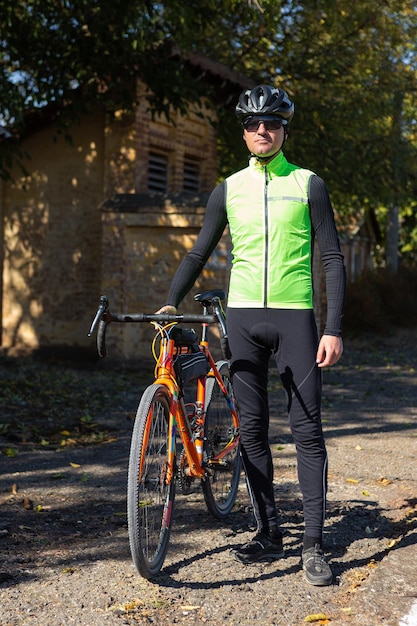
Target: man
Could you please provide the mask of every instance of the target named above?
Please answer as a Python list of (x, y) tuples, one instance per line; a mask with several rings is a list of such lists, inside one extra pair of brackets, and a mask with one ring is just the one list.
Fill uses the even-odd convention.
[[(267, 388), (268, 366), (271, 354), (275, 360), (287, 395), (290, 425), (297, 452), (298, 476), (302, 493), (305, 525), (302, 554), (302, 561), (307, 581), (314, 585), (327, 585), (332, 583), (332, 572), (324, 556), (322, 543), (327, 479), (327, 457), (321, 422), (321, 369), (337, 362), (343, 351), (341, 328), (345, 291), (345, 271), (330, 200), (324, 181), (312, 172), (289, 163), (281, 151), (288, 136), (288, 126), (294, 114), (294, 105), (283, 90), (260, 85), (241, 94), (235, 112), (243, 127), (243, 137), (251, 155), (249, 166), (229, 177), (214, 189), (208, 201), (203, 225), (195, 246), (182, 261), (174, 277), (166, 305), (159, 311), (173, 313), (195, 282), (228, 223), (233, 246), (233, 258), (228, 299), (227, 320), (234, 392), (240, 416), (241, 450), (258, 531), (252, 541), (233, 551), (234, 556), (241, 564), (284, 557), (282, 535), (278, 523), (273, 490), (273, 467), (268, 439), (269, 417)], [(323, 336), (319, 342), (313, 308), (312, 259), (314, 237), (317, 238), (326, 276), (327, 320)]]

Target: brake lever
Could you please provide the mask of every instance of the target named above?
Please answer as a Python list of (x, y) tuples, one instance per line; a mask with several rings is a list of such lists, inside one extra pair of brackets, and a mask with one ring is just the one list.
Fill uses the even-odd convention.
[(94, 319), (91, 325), (88, 335), (90, 338), (94, 332), (97, 325), (100, 321), (101, 320), (103, 315), (108, 311), (109, 307), (109, 302), (107, 296), (101, 296), (100, 299), (100, 304)]

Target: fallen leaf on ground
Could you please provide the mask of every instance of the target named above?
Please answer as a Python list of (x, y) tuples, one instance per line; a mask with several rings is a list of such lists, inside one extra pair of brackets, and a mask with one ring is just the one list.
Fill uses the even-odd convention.
[(366, 580), (370, 573), (369, 569), (366, 570), (363, 568), (359, 570), (352, 571), (348, 577), (348, 581), (350, 585), (349, 592), (353, 592), (357, 590), (365, 580)]
[(329, 619), (326, 615), (322, 613), (317, 613), (319, 614), (311, 614), (305, 617), (304, 621), (310, 623), (318, 622), (318, 623), (322, 624), (326, 624), (331, 623)]
[(33, 508), (33, 504), (29, 497), (25, 496), (23, 500), (23, 505), (24, 509), (28, 510), (32, 510)]
[(123, 604), (119, 603), (113, 605), (109, 607), (109, 610), (124, 612), (128, 612), (133, 610), (139, 607), (139, 606), (143, 606), (144, 602), (140, 599), (136, 599), (129, 602)]
[(11, 458), (16, 457), (18, 453), (18, 450), (14, 448), (8, 447), (5, 451), (6, 456), (10, 457)]
[(378, 480), (378, 483), (385, 486), (388, 485), (392, 484), (392, 481), (386, 478), (382, 477)]

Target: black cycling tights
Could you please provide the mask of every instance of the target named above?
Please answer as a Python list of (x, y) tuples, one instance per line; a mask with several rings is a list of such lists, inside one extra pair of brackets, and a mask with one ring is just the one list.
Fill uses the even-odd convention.
[(227, 322), (230, 348), (232, 353), (231, 368), (234, 392), (240, 416), (240, 427), (243, 459), (258, 528), (265, 530), (277, 526), (277, 518), (273, 487), (273, 467), (268, 438), (269, 422), (269, 407), (267, 391), (268, 377), (268, 367), (271, 356), (275, 359), (287, 396), (290, 425), (297, 453), (298, 477), (303, 499), (305, 534), (311, 537), (321, 537), (324, 521), (327, 480), (327, 457), (321, 422), (321, 371), (316, 364), (318, 337), (313, 310), (257, 309), (241, 309), (227, 308)]

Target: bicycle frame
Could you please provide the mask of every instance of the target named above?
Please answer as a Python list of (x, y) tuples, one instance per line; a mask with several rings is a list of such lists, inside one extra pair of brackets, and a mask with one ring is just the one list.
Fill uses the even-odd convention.
[[(203, 478), (206, 470), (203, 466), (204, 416), (206, 397), (206, 386), (207, 378), (215, 377), (231, 411), (236, 430), (238, 430), (238, 418), (236, 409), (219, 373), (218, 369), (209, 349), (207, 337), (209, 324), (215, 322), (219, 324), (221, 337), (227, 340), (227, 334), (224, 315), (220, 302), (224, 295), (220, 290), (206, 293), (211, 297), (210, 303), (214, 310), (215, 314), (210, 314), (208, 300), (200, 299), (204, 294), (198, 294), (194, 299), (202, 301), (204, 309), (204, 315), (184, 314), (114, 314), (109, 311), (109, 303), (106, 296), (101, 296), (99, 308), (93, 321), (88, 336), (92, 335), (98, 324), (97, 341), (97, 348), (100, 356), (105, 357), (107, 353), (105, 343), (106, 326), (111, 322), (147, 322), (176, 323), (181, 322), (190, 323), (197, 322), (202, 324), (202, 333), (199, 347), (207, 356), (211, 369), (207, 376), (197, 379), (196, 405), (198, 414), (196, 422), (200, 433), (192, 431), (181, 395), (181, 390), (174, 371), (174, 365), (175, 341), (167, 335), (161, 338), (161, 351), (158, 361), (154, 383), (163, 385), (168, 388), (171, 398), (169, 430), (170, 440), (168, 455), (167, 481), (173, 480), (175, 470), (174, 465), (176, 433), (179, 432), (187, 458), (188, 466), (187, 470), (190, 476)], [(221, 464), (222, 458), (227, 455), (230, 450), (239, 445), (238, 438), (234, 438), (215, 459), (210, 459), (210, 465)]]
[[(206, 470), (203, 465), (203, 458), (204, 422), (205, 416), (204, 409), (206, 400), (206, 377), (197, 378), (197, 388), (196, 399), (197, 417), (194, 430), (192, 430), (181, 395), (181, 391), (173, 370), (175, 343), (172, 338), (162, 337), (161, 342), (161, 352), (157, 367), (157, 371), (154, 383), (163, 385), (169, 388), (171, 399), (169, 427), (170, 439), (168, 454), (168, 465), (166, 479), (168, 484), (175, 476), (174, 460), (175, 456), (176, 433), (179, 432), (187, 459), (189, 476), (203, 478)], [(208, 324), (203, 324), (202, 338), (199, 344), (201, 350), (206, 354), (211, 368), (207, 378), (213, 377), (217, 379), (219, 386), (227, 401), (231, 411), (236, 428), (238, 427), (238, 417), (233, 401), (228, 392), (219, 373), (215, 362), (210, 352), (206, 338)], [(228, 454), (231, 449), (238, 446), (238, 439), (234, 438), (216, 458), (210, 460), (210, 464), (221, 463), (222, 458)]]
[[(226, 296), (222, 290), (212, 290), (194, 296), (203, 306), (204, 315), (134, 314), (114, 314), (110, 312), (107, 298), (103, 295), (89, 334), (98, 326), (97, 345), (99, 356), (106, 357), (105, 336), (107, 325), (111, 322), (153, 322), (157, 331), (152, 346), (156, 362), (154, 381), (143, 392), (138, 408), (132, 434), (128, 471), (127, 502), (129, 541), (133, 561), (140, 575), (151, 580), (159, 573), (167, 553), (172, 522), (177, 479), (184, 496), (192, 492), (193, 482), (200, 482), (207, 508), (215, 519), (225, 520), (234, 506), (239, 484), (241, 468), (238, 413), (234, 405), (228, 361), (230, 357), (227, 342), (227, 330), (221, 301)], [(224, 360), (215, 362), (209, 348), (208, 329), (212, 322), (218, 323)], [(190, 323), (199, 322), (202, 328), (200, 341), (194, 331), (174, 326), (179, 322)], [(185, 404), (184, 392), (188, 381), (192, 381), (194, 391), (192, 402)], [(181, 439), (182, 449), (177, 460), (177, 436)], [(190, 359), (181, 357), (187, 353), (191, 354)], [(155, 345), (160, 347), (156, 355)]]

